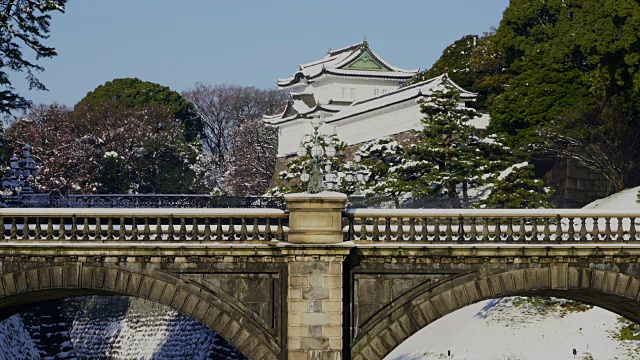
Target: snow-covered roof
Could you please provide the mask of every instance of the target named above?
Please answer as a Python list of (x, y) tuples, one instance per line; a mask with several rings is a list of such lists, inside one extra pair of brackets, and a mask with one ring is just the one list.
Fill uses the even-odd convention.
[(356, 102), (351, 105), (332, 117), (325, 119), (327, 123), (335, 122), (358, 115), (376, 110), (400, 103), (420, 98), (425, 96), (436, 90), (445, 86), (451, 86), (460, 91), (460, 98), (465, 99), (472, 100), (476, 98), (477, 94), (465, 90), (456, 84), (445, 74), (410, 86), (408, 86), (383, 95)]
[(287, 87), (295, 84), (303, 80), (309, 81), (325, 74), (338, 76), (359, 77), (386, 78), (398, 80), (410, 80), (417, 72), (417, 70), (405, 70), (392, 66), (370, 49), (368, 42), (364, 41), (335, 51), (329, 51), (323, 59), (299, 65), (299, 70), (289, 78), (278, 79), (277, 84), (281, 87)]
[(280, 123), (302, 118), (307, 118), (319, 111), (331, 113), (337, 113), (344, 107), (329, 104), (325, 105), (319, 104), (312, 93), (290, 93), (290, 96), (284, 111), (282, 113), (270, 116), (268, 115), (263, 116), (263, 119), (266, 123), (274, 125)]

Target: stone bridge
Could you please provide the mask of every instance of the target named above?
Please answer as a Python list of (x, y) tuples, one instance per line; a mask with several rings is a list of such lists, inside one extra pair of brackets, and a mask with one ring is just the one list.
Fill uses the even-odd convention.
[(508, 296), (553, 296), (577, 300), (605, 308), (640, 323), (640, 234), (640, 213), (580, 210), (345, 210), (345, 195), (335, 193), (287, 195), (288, 211), (265, 209), (1, 209), (0, 224), (4, 231), (0, 246), (0, 318), (5, 318), (41, 302), (82, 295), (128, 295), (156, 301), (198, 320), (231, 342), (250, 359), (381, 359), (418, 330), (457, 309), (482, 300)]

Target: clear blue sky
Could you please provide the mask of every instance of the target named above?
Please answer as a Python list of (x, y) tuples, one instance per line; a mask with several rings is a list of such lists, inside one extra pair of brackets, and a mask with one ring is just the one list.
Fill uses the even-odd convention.
[(183, 91), (199, 81), (211, 84), (229, 83), (273, 89), (276, 77), (289, 77), (297, 68), (297, 64), (321, 58), (329, 48), (335, 49), (359, 42), (366, 36), (374, 50), (392, 65), (407, 69), (428, 68), (440, 55), (445, 47), (466, 34), (480, 34), (498, 25), (509, 0), (463, 0), (355, 1), (227, 0), (182, 0), (68, 0), (66, 14), (54, 16), (51, 35), (46, 44), (58, 48), (59, 54), (56, 58), (39, 60), (46, 70), (38, 76), (48, 88), (48, 92), (28, 91), (20, 73), (12, 76), (17, 90), (36, 103), (58, 103), (73, 105), (98, 85), (118, 77), (134, 77), (162, 84), (178, 91)]

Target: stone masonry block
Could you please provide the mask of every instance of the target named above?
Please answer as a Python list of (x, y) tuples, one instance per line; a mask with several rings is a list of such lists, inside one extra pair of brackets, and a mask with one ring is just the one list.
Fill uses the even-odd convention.
[(201, 321), (201, 322), (206, 324), (204, 320), (210, 308), (210, 304), (209, 306), (205, 301), (201, 300), (200, 299), (194, 310), (192, 316), (195, 319)]
[(570, 289), (575, 289), (579, 288), (579, 284), (580, 276), (579, 270), (573, 267), (569, 267), (568, 272), (569, 272), (568, 276), (569, 284), (568, 284)]
[(549, 268), (538, 268), (536, 272), (537, 276), (537, 283), (540, 289), (548, 289), (551, 287), (550, 272)]
[(238, 322), (232, 320), (229, 323), (221, 334), (223, 338), (230, 340), (234, 338), (237, 332), (240, 330), (241, 326)]
[(161, 297), (164, 290), (165, 284), (164, 282), (159, 281), (155, 280), (153, 284), (149, 295), (149, 299), (158, 302), (160, 302)]
[(302, 299), (302, 289), (300, 288), (290, 288), (288, 291), (288, 298), (291, 299)]
[(307, 325), (292, 325), (290, 324), (287, 329), (288, 329), (289, 334), (288, 334), (290, 338), (296, 337), (300, 338), (309, 336), (309, 326)]
[(221, 313), (221, 311), (215, 307), (211, 306), (213, 307), (209, 307), (202, 321), (207, 327), (212, 328), (213, 324), (217, 321), (218, 318)]
[(64, 276), (63, 267), (53, 267), (51, 272), (52, 282), (52, 287), (59, 288), (60, 288), (64, 287)]
[(324, 325), (329, 324), (329, 315), (325, 313), (302, 313), (301, 316), (301, 324), (310, 325)]
[(289, 278), (289, 285), (295, 287), (295, 286), (302, 287), (308, 287), (309, 285), (309, 277), (307, 276), (299, 276), (291, 275)]
[(594, 290), (598, 290), (602, 291), (604, 286), (605, 272), (600, 270), (595, 270), (593, 271), (592, 282), (592, 289)]
[(301, 350), (329, 350), (329, 342), (327, 338), (305, 337), (301, 339)]
[(22, 292), (26, 292), (28, 290), (26, 274), (24, 271), (15, 274), (16, 282), (16, 288), (18, 293)]
[(123, 271), (118, 271), (118, 272), (115, 285), (114, 290), (120, 292), (126, 292), (129, 279), (130, 279), (130, 273)]
[(323, 279), (323, 286), (326, 287), (333, 288), (337, 288), (342, 287), (342, 277), (340, 276), (328, 275), (330, 276), (324, 276)]
[(342, 336), (342, 327), (339, 323), (338, 325), (323, 325), (322, 328), (322, 337), (331, 338), (341, 338)]
[(65, 286), (66, 288), (75, 287), (79, 287), (80, 285), (80, 267), (77, 265), (66, 265), (64, 268), (64, 272)]
[(328, 288), (318, 287), (312, 287), (308, 288), (304, 288), (302, 291), (302, 299), (313, 299), (318, 300), (329, 299), (329, 290)]
[(384, 330), (379, 335), (381, 339), (385, 344), (388, 348), (394, 348), (399, 344), (396, 340), (392, 335), (390, 331), (386, 330)]
[(337, 263), (333, 262), (329, 264), (329, 275), (342, 275), (342, 263)]
[(27, 288), (30, 290), (36, 290), (40, 288), (38, 270), (36, 269), (31, 269), (26, 272), (27, 280)]
[(631, 277), (625, 274), (618, 274), (618, 278), (615, 292), (616, 294), (624, 297), (628, 286), (631, 279)]
[(144, 298), (149, 298), (150, 296), (151, 291), (153, 287), (154, 281), (151, 277), (145, 276), (144, 276), (141, 281), (141, 282), (138, 295)]
[(553, 264), (550, 266), (551, 284), (551, 289), (557, 289), (564, 290), (568, 289), (568, 263), (562, 263), (560, 264)]
[(177, 289), (176, 287), (170, 284), (166, 284), (166, 285), (161, 296), (160, 301), (163, 304), (169, 306), (171, 305), (176, 293)]
[(303, 301), (289, 301), (289, 306), (288, 308), (290, 312), (298, 312), (300, 313), (309, 311), (309, 305), (308, 301), (301, 300)]
[(115, 269), (108, 269), (106, 271), (105, 286), (104, 284), (105, 289), (111, 290), (115, 290), (116, 286), (116, 282), (118, 274), (118, 271)]
[(332, 301), (326, 300), (322, 302), (323, 310), (325, 312), (342, 312), (342, 302), (340, 301)]
[(93, 272), (93, 268), (91, 267), (83, 266), (81, 269), (81, 281), (80, 286), (84, 288), (91, 288), (92, 286)]
[(9, 295), (17, 293), (17, 289), (13, 273), (9, 273), (2, 276), (3, 285), (6, 294)]
[(198, 297), (192, 294), (189, 294), (185, 300), (185, 301), (182, 307), (182, 311), (185, 315), (191, 316), (196, 307), (197, 303), (198, 303), (199, 299)]
[(51, 269), (49, 268), (43, 268), (38, 271), (40, 286), (42, 288), (51, 288)]
[(171, 307), (179, 311), (182, 311), (184, 305), (189, 294), (185, 291), (180, 289), (178, 290), (177, 290), (171, 303)]
[(97, 288), (104, 288), (105, 279), (106, 273), (105, 269), (99, 268), (95, 268), (93, 272), (93, 274), (92, 287)]
[(606, 271), (604, 280), (603, 291), (607, 293), (614, 293), (617, 283), (616, 285), (617, 279), (617, 273), (607, 272)]
[(314, 288), (322, 288), (323, 286), (322, 277), (323, 279), (323, 275), (324, 274), (321, 273), (317, 274), (309, 275), (309, 287)]

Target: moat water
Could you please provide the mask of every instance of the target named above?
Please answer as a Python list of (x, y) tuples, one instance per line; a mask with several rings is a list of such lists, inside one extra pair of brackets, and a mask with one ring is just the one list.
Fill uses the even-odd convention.
[(90, 296), (62, 300), (48, 303), (31, 309), (0, 322), (0, 360), (27, 359), (57, 360), (62, 359), (146, 359), (232, 360), (245, 358), (234, 346), (199, 322), (159, 304), (139, 298), (125, 297)]

